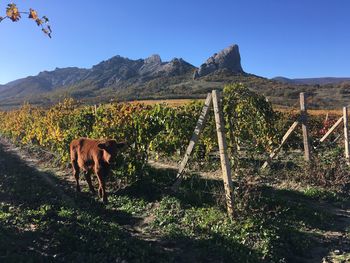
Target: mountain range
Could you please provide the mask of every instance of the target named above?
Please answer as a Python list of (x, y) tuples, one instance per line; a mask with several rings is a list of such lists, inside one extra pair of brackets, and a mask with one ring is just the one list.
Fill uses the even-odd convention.
[(319, 85), (336, 84), (344, 82), (349, 82), (350, 80), (350, 78), (335, 77), (331, 77), (311, 78), (296, 78), (292, 79), (284, 77), (276, 77), (272, 79), (275, 80), (279, 82), (293, 84), (298, 84), (315, 85)]
[[(43, 106), (54, 103), (65, 97), (72, 97), (90, 103), (99, 103), (114, 100), (120, 101), (142, 99), (179, 98), (203, 98), (207, 92), (214, 88), (221, 89), (225, 83), (240, 82), (244, 83), (250, 88), (268, 97), (273, 103), (284, 106), (292, 105), (300, 91), (307, 92), (315, 97), (316, 106), (331, 106), (343, 100), (348, 100), (348, 92), (350, 95), (350, 78), (325, 78), (303, 79), (291, 79), (280, 77), (268, 79), (247, 73), (243, 70), (238, 45), (232, 45), (209, 57), (198, 69), (181, 58), (176, 58), (166, 62), (162, 61), (159, 55), (153, 55), (145, 59), (132, 60), (121, 56), (115, 56), (88, 69), (74, 67), (58, 68), (52, 71), (44, 71), (35, 76), (31, 76), (13, 81), (0, 86), (0, 108), (7, 108), (16, 107), (26, 101), (34, 104)], [(325, 101), (324, 96), (331, 96)]]

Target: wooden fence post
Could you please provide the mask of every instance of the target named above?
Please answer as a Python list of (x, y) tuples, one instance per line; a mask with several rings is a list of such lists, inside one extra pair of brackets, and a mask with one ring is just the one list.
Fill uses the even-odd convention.
[(320, 142), (322, 142), (327, 139), (330, 134), (336, 129), (343, 120), (343, 117), (339, 118), (338, 120), (327, 132), (320, 140)]
[(178, 173), (177, 174), (175, 183), (172, 185), (171, 190), (175, 192), (177, 191), (180, 184), (181, 184), (183, 172), (185, 168), (191, 154), (199, 138), (199, 136), (204, 127), (205, 122), (208, 116), (209, 110), (211, 106), (212, 102), (212, 94), (208, 92), (205, 102), (198, 120), (194, 131), (188, 146), (184, 157), (179, 167)]
[(225, 127), (223, 121), (222, 113), (219, 105), (219, 101), (217, 91), (213, 90), (212, 92), (214, 112), (218, 139), (219, 149), (224, 185), (226, 196), (227, 211), (229, 216), (233, 216), (233, 187), (231, 175), (231, 169), (229, 159), (227, 153), (227, 144), (225, 134)]
[(268, 159), (265, 161), (261, 168), (261, 169), (265, 169), (267, 166), (278, 153), (282, 148), (282, 147), (299, 123), (299, 120), (298, 120), (293, 123), (283, 137), (281, 142), (279, 146), (270, 154)]
[(304, 93), (300, 93), (300, 107), (301, 119), (303, 136), (304, 150), (304, 157), (306, 161), (310, 161), (310, 151), (309, 136), (307, 124), (307, 110), (305, 102), (305, 95)]
[(344, 134), (345, 152), (345, 157), (348, 164), (350, 164), (349, 155), (349, 140), (348, 135), (349, 137), (348, 128), (348, 120), (347, 107), (343, 107), (343, 112), (344, 130)]

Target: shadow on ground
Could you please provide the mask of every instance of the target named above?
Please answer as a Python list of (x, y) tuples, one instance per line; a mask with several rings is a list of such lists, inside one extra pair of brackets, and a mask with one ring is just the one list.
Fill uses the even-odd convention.
[[(34, 167), (30, 166), (15, 154), (5, 150), (0, 145), (0, 261), (9, 262), (119, 262), (125, 259), (129, 262), (174, 262), (205, 261), (221, 262), (226, 261), (225, 248), (212, 248), (212, 240), (198, 240), (184, 236), (183, 243), (164, 237), (145, 238), (130, 232), (128, 228), (138, 224), (141, 219), (116, 208), (108, 209), (94, 196), (86, 192), (76, 194), (74, 186), (49, 172), (40, 172)], [(118, 192), (111, 195), (127, 195), (131, 197), (143, 197), (149, 201), (157, 202), (165, 195), (164, 188), (173, 177), (173, 172), (153, 171), (157, 176), (149, 180), (135, 184), (123, 192)], [(258, 258), (255, 251), (237, 242), (230, 244), (248, 256), (248, 262)], [(203, 251), (203, 247), (207, 247), (209, 251)], [(49, 178), (50, 183), (42, 178)], [(192, 201), (186, 204), (191, 205)]]
[[(350, 221), (339, 215), (336, 210), (337, 204), (313, 198), (301, 192), (293, 190), (282, 190), (263, 185), (256, 185), (250, 189), (245, 190), (241, 184), (234, 183), (235, 199), (235, 209), (239, 215), (236, 219), (238, 224), (253, 220), (257, 220), (268, 239), (271, 238), (268, 248), (276, 259), (284, 259), (288, 262), (320, 262), (332, 251), (341, 247), (345, 251), (350, 249), (339, 245), (338, 239), (330, 236), (339, 234), (345, 236), (350, 225)], [(150, 168), (148, 177), (119, 192), (120, 195), (132, 196), (146, 199), (153, 202), (159, 202), (165, 196), (171, 196), (176, 197), (184, 208), (197, 208), (220, 207), (224, 211), (225, 198), (222, 181), (209, 179), (194, 175), (184, 180), (178, 193), (171, 193), (167, 190), (174, 180), (177, 171), (170, 169), (156, 169)], [(208, 244), (208, 251), (211, 244), (215, 244), (225, 239), (225, 237), (209, 231), (210, 240)], [(176, 238), (179, 243), (189, 244), (187, 235), (176, 234)], [(217, 253), (225, 256), (225, 251), (220, 253), (218, 248)], [(204, 232), (209, 230), (203, 229), (198, 229), (199, 232)], [(226, 262), (227, 258), (224, 257), (220, 259)], [(202, 249), (207, 244), (201, 244)], [(225, 244), (230, 244), (228, 239)], [(251, 254), (250, 259), (255, 258)]]

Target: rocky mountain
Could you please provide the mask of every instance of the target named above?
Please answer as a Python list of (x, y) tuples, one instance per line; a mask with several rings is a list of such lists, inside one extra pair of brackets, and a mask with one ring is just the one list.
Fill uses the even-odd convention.
[(200, 66), (200, 68), (195, 71), (193, 78), (196, 79), (222, 70), (227, 71), (231, 73), (237, 74), (244, 74), (241, 64), (241, 60), (238, 45), (232, 45), (228, 47), (208, 58), (206, 62)]
[(169, 62), (162, 62), (162, 61), (159, 55), (153, 55), (148, 58), (144, 59), (133, 60), (119, 56), (116, 56), (106, 61), (104, 61), (94, 66), (89, 70), (87, 75), (81, 79), (84, 80), (92, 81), (99, 84), (97, 85), (101, 88), (117, 86), (122, 86), (126, 84), (141, 83), (160, 77), (167, 77), (183, 75), (192, 71), (196, 68), (182, 59), (175, 58)]
[(144, 59), (133, 60), (119, 56), (113, 57), (94, 66), (90, 69), (83, 69), (74, 67), (66, 68), (57, 68), (52, 71), (45, 71), (40, 73), (36, 76), (31, 76), (13, 81), (4, 85), (0, 86), (0, 100), (19, 98), (23, 98), (30, 100), (35, 97), (45, 94), (47, 95), (61, 92), (81, 96), (88, 95), (95, 96), (90, 92), (108, 88), (116, 90), (134, 85), (140, 85), (152, 80), (160, 78), (169, 78), (179, 76), (184, 76), (193, 74), (195, 67), (180, 58), (175, 58), (168, 62), (162, 62), (160, 55), (153, 55), (148, 58)]
[(6, 86), (4, 85), (0, 85), (0, 92), (4, 90), (5, 88), (6, 90)]
[(41, 96), (50, 97), (50, 101), (56, 96), (72, 96), (78, 98), (97, 97), (103, 94), (103, 97), (110, 96), (118, 96), (123, 99), (158, 96), (156, 94), (171, 94), (179, 96), (190, 93), (186, 90), (184, 93), (183, 83), (188, 83), (193, 80), (193, 75), (196, 80), (211, 74), (220, 74), (224, 71), (226, 75), (244, 73), (240, 63), (240, 57), (239, 50), (237, 45), (232, 45), (213, 55), (203, 64), (197, 69), (192, 65), (181, 58), (175, 58), (167, 62), (163, 62), (159, 55), (153, 55), (145, 59), (132, 60), (121, 56), (115, 56), (105, 61), (101, 62), (89, 69), (84, 69), (75, 67), (61, 68), (57, 68), (52, 71), (44, 71), (35, 76), (31, 76), (13, 81), (4, 85), (0, 85), (0, 104), (11, 102), (13, 105), (18, 101), (24, 100), (31, 101), (40, 101)]

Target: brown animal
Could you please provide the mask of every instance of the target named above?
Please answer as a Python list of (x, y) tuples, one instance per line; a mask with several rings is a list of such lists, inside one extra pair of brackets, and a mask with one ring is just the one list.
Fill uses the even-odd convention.
[(92, 184), (91, 179), (91, 173), (93, 170), (98, 179), (99, 185), (98, 191), (98, 195), (102, 198), (105, 205), (108, 201), (107, 196), (105, 189), (106, 178), (110, 171), (110, 167), (111, 163), (118, 152), (126, 147), (126, 142), (116, 142), (116, 140), (97, 140), (85, 138), (78, 138), (80, 139), (73, 140), (70, 145), (70, 151), (71, 161), (73, 172), (76, 182), (76, 189), (79, 193), (81, 191), (79, 183), (79, 176), (80, 170), (82, 170), (91, 192), (95, 194), (95, 190)]

